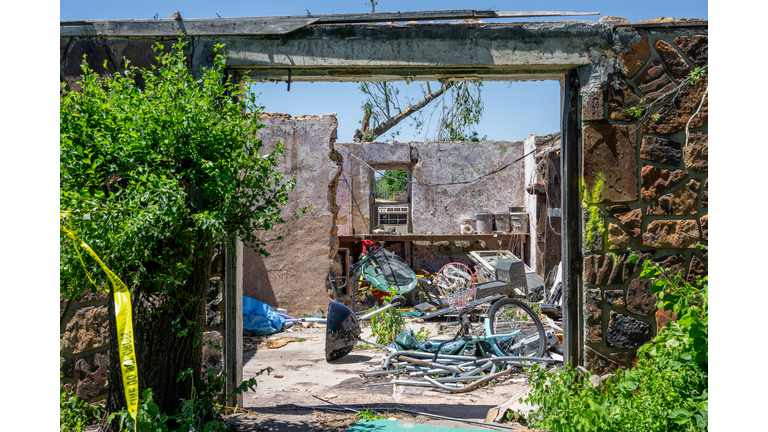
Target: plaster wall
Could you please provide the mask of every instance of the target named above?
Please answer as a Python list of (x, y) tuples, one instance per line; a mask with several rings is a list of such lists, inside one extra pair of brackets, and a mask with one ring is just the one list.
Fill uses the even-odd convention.
[[(295, 175), (296, 186), (289, 194), (288, 204), (283, 210), (283, 218), (286, 222), (267, 232), (257, 232), (261, 240), (269, 240), (265, 248), (270, 256), (260, 256), (248, 245), (244, 244), (243, 271), (243, 295), (254, 298), (275, 307), (285, 308), (292, 315), (327, 309), (329, 297), (327, 290), (328, 270), (339, 266), (337, 262), (338, 239), (334, 222), (336, 215), (335, 190), (340, 170), (335, 161), (337, 157), (332, 146), (336, 136), (337, 120), (331, 115), (291, 117), (285, 114), (263, 114), (259, 120), (266, 126), (260, 130), (259, 138), (264, 145), (264, 152), (273, 149), (279, 140), (285, 147), (285, 157), (281, 158), (279, 170), (287, 176)], [(310, 205), (312, 209), (297, 219), (291, 217)], [(278, 236), (283, 236), (282, 240), (276, 241)]]
[[(341, 214), (349, 220), (340, 219), (340, 231), (350, 233), (353, 227), (357, 234), (370, 232), (370, 217), (372, 177), (371, 171), (365, 164), (381, 169), (395, 169), (410, 168), (413, 182), (411, 200), (412, 232), (423, 234), (459, 234), (459, 219), (465, 215), (470, 217), (480, 210), (503, 212), (508, 211), (510, 206), (523, 206), (525, 198), (524, 185), (524, 164), (522, 160), (512, 163), (523, 155), (523, 142), (487, 141), (481, 143), (453, 142), (367, 143), (337, 144), (344, 159), (344, 176), (352, 187), (351, 193), (346, 187), (338, 189), (337, 202), (352, 203)], [(433, 184), (454, 183), (473, 180), (496, 170), (510, 163), (508, 168), (475, 182), (467, 184), (427, 186)]]

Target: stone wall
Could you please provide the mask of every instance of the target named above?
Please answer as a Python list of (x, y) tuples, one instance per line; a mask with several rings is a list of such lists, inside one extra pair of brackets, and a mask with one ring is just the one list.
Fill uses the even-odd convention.
[[(266, 126), (259, 131), (259, 138), (262, 142), (264, 151), (272, 149), (279, 140), (285, 147), (285, 158), (280, 158), (279, 169), (288, 177), (295, 175), (296, 186), (289, 194), (289, 203), (283, 210), (284, 223), (267, 232), (256, 233), (263, 240), (274, 240), (279, 236), (283, 236), (283, 240), (267, 242), (265, 249), (270, 255), (265, 257), (258, 254), (245, 243), (244, 247), (243, 268), (243, 295), (259, 300), (273, 307), (285, 308), (292, 315), (299, 315), (304, 312), (313, 312), (319, 309), (326, 311), (329, 299), (328, 270), (332, 269), (336, 275), (341, 275), (341, 264), (337, 255), (338, 243), (335, 221), (337, 210), (336, 201), (336, 190), (340, 169), (341, 157), (332, 147), (336, 137), (337, 119), (332, 115), (290, 117), (286, 114), (262, 114), (260, 121)], [(297, 219), (291, 217), (310, 204), (312, 209)]]
[[(685, 146), (685, 126), (698, 107), (707, 87), (707, 76), (674, 95), (664, 95), (677, 87), (695, 67), (707, 65), (708, 40), (706, 29), (614, 29), (614, 36), (625, 45), (618, 58), (619, 63), (613, 70), (592, 68), (589, 84), (582, 88), (582, 147), (581, 161), (582, 251), (583, 255), (582, 282), (585, 365), (601, 374), (633, 364), (635, 349), (650, 340), (669, 318), (656, 309), (649, 281), (637, 279), (643, 260), (650, 259), (687, 277), (707, 274), (707, 253), (697, 248), (696, 243), (707, 244), (708, 161), (707, 104), (705, 100), (700, 114), (691, 121), (689, 143)], [(626, 110), (637, 105), (645, 98), (650, 102), (661, 96), (663, 105), (655, 107), (647, 117), (639, 121)], [(634, 265), (627, 260), (632, 251), (640, 251), (641, 261)]]
[[(99, 292), (94, 293), (88, 292), (73, 299), (60, 297), (61, 380), (66, 390), (72, 391), (80, 398), (92, 403), (104, 400), (107, 394), (106, 382), (108, 375), (109, 362), (108, 303), (109, 295)], [(222, 246), (216, 245), (211, 267), (211, 277), (207, 294), (206, 309), (206, 321), (203, 328), (203, 340), (222, 347), (221, 351), (207, 344), (203, 345), (203, 368), (223, 369), (224, 364), (223, 357), (224, 337), (224, 305), (222, 301), (224, 273), (224, 256)], [(143, 365), (139, 365), (139, 374)]]

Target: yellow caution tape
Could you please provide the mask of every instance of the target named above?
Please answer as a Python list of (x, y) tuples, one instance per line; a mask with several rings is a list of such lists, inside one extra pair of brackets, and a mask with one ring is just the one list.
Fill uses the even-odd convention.
[[(136, 364), (132, 322), (132, 315), (130, 293), (125, 284), (114, 274), (85, 242), (78, 238), (76, 234), (71, 228), (71, 218), (69, 229), (60, 224), (60, 228), (67, 236), (71, 238), (84, 269), (85, 265), (79, 251), (78, 246), (86, 250), (90, 256), (96, 260), (106, 274), (113, 288), (113, 292), (120, 361), (127, 408), (130, 415), (135, 420), (137, 416), (137, 409), (139, 396), (137, 362)], [(99, 291), (106, 292), (105, 290), (97, 286), (86, 269), (86, 274), (91, 282)], [(69, 212), (60, 212), (60, 217), (66, 213), (69, 217)]]

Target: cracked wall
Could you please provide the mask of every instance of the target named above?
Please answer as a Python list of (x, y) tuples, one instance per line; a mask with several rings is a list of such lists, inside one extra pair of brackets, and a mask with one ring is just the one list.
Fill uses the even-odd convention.
[[(259, 139), (263, 142), (265, 152), (273, 149), (278, 140), (285, 146), (285, 157), (280, 158), (278, 169), (287, 176), (295, 176), (296, 186), (288, 195), (288, 203), (282, 214), (285, 222), (266, 232), (256, 232), (260, 239), (268, 242), (264, 248), (270, 255), (263, 258), (244, 243), (243, 272), (243, 295), (254, 298), (275, 307), (286, 308), (290, 315), (297, 316), (304, 312), (326, 311), (329, 299), (328, 272), (330, 267), (338, 276), (341, 272), (341, 265), (337, 256), (338, 240), (335, 223), (337, 213), (336, 190), (340, 169), (341, 156), (332, 148), (336, 137), (337, 119), (330, 115), (292, 117), (286, 114), (261, 114), (260, 121), (266, 126), (259, 131)], [(311, 209), (297, 219), (291, 217), (310, 204)], [(278, 236), (284, 236), (282, 240), (276, 240)]]
[[(523, 142), (486, 141), (477, 143), (457, 142), (360, 143), (337, 144), (344, 159), (343, 165), (342, 186), (338, 191), (337, 201), (343, 203), (338, 220), (340, 232), (348, 236), (354, 227), (356, 234), (370, 233), (370, 217), (372, 178), (370, 169), (364, 164), (371, 165), (378, 169), (395, 169), (410, 168), (413, 182), (411, 196), (412, 232), (422, 234), (459, 234), (459, 219), (465, 215), (471, 217), (478, 211), (508, 212), (511, 206), (524, 207), (524, 162), (511, 163), (523, 155)], [(499, 169), (508, 164), (512, 165), (498, 173), (468, 184), (445, 185), (444, 183), (458, 183), (476, 179)], [(440, 184), (431, 187), (425, 184)]]

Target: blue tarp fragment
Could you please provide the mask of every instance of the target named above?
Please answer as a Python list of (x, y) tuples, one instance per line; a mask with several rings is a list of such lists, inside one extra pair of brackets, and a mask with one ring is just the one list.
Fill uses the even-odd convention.
[(283, 328), (285, 321), (273, 308), (266, 304), (250, 297), (243, 296), (243, 332), (247, 335), (259, 335), (276, 333)]

